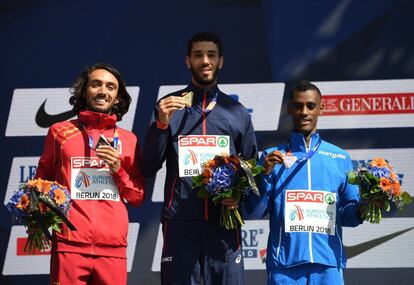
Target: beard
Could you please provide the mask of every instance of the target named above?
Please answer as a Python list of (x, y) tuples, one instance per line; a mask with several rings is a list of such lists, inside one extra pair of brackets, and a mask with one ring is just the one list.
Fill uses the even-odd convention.
[(214, 70), (213, 75), (211, 79), (205, 79), (201, 77), (195, 69), (191, 66), (191, 72), (194, 79), (199, 85), (203, 86), (207, 86), (211, 85), (215, 83), (217, 79), (218, 73), (219, 68), (218, 67)]

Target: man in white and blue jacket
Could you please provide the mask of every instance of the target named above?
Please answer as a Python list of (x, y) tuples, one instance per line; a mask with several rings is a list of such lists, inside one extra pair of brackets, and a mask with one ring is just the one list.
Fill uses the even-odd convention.
[(249, 218), (261, 218), (269, 212), (270, 231), (267, 250), (267, 258), (268, 284), (343, 284), (343, 270), (346, 265), (346, 257), (342, 241), (342, 226), (354, 227), (362, 223), (358, 209), (360, 197), (358, 187), (347, 182), (347, 174), (352, 168), (351, 159), (345, 151), (321, 139), (317, 129), (317, 120), (324, 108), (321, 98), (321, 92), (315, 85), (307, 81), (302, 81), (292, 91), (287, 110), (292, 117), (294, 128), (287, 143), (265, 150), (258, 163), (266, 168), (261, 176), (260, 186), (261, 196), (249, 195), (244, 202), (244, 214)]

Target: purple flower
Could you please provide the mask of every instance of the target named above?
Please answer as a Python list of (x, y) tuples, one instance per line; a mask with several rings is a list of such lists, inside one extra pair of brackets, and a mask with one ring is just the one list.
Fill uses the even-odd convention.
[(235, 172), (232, 164), (231, 163), (229, 164), (225, 164), (217, 167), (212, 170), (212, 176), (209, 181), (205, 186), (205, 188), (209, 194), (214, 196), (219, 194), (225, 192), (229, 191), (233, 183)]
[(388, 167), (378, 167), (374, 166), (376, 167), (369, 167), (368, 169), (375, 177), (379, 178), (384, 177), (389, 178), (390, 176), (390, 171)]
[(10, 199), (6, 206), (8, 210), (18, 218), (20, 218), (25, 215), (25, 211), (22, 209), (17, 208), (16, 205), (18, 204), (25, 192), (24, 190), (20, 188), (18, 191), (16, 191)]

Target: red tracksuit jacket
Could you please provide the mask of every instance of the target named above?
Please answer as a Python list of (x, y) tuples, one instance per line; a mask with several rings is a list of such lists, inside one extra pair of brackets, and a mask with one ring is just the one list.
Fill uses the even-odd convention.
[[(140, 205), (144, 199), (144, 189), (145, 181), (138, 167), (138, 161), (141, 155), (138, 139), (134, 134), (124, 129), (116, 127), (116, 115), (110, 115), (88, 111), (81, 111), (78, 119), (56, 123), (49, 130), (45, 142), (43, 154), (41, 155), (36, 173), (36, 178), (54, 180), (68, 187), (70, 192), (74, 184), (85, 190), (89, 187), (99, 188), (101, 184), (109, 183), (119, 190), (118, 201), (92, 198), (88, 199), (75, 199), (72, 192), (71, 206), (67, 215), (78, 231), (71, 231), (64, 225), (61, 233), (54, 232), (52, 251), (70, 252), (103, 256), (126, 258), (127, 237), (129, 220), (125, 201), (134, 206)], [(106, 176), (96, 175), (88, 175), (88, 170), (96, 171), (97, 169), (106, 166), (96, 156), (94, 148), (101, 134), (108, 138), (118, 137), (121, 162), (121, 167), (117, 173), (111, 174), (112, 180), (106, 170)], [(79, 172), (73, 172), (75, 168)]]

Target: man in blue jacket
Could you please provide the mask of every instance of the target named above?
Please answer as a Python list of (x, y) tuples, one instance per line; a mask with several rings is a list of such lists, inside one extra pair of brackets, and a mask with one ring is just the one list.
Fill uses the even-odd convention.
[(260, 218), (269, 212), (270, 231), (267, 250), (267, 258), (268, 284), (343, 284), (343, 270), (346, 264), (346, 258), (342, 241), (342, 226), (356, 226), (362, 223), (358, 213), (359, 199), (358, 186), (347, 184), (347, 174), (352, 168), (351, 159), (345, 151), (321, 139), (317, 129), (317, 120), (324, 108), (321, 98), (321, 92), (315, 85), (307, 81), (303, 81), (293, 88), (288, 106), (288, 112), (292, 116), (294, 128), (287, 143), (265, 150), (258, 162), (266, 168), (261, 176), (260, 191), (262, 196), (249, 195), (244, 205), (246, 213), (250, 218)]
[(154, 118), (146, 135), (143, 153), (142, 173), (146, 176), (154, 176), (165, 160), (167, 170), (164, 193), (164, 201), (161, 218), (164, 242), (161, 263), (161, 274), (162, 284), (200, 284), (201, 278), (204, 285), (231, 284), (244, 284), (240, 229), (227, 230), (219, 225), (221, 207), (238, 208), (239, 201), (232, 199), (223, 200), (223, 205), (214, 205), (210, 199), (199, 198), (192, 186), (192, 177), (200, 173), (202, 163), (220, 154), (237, 154), (246, 159), (256, 158), (257, 152), (256, 138), (249, 113), (241, 104), (220, 91), (217, 85), (217, 75), (223, 64), (222, 46), (219, 37), (213, 33), (198, 33), (190, 39), (187, 49), (186, 64), (192, 74), (191, 83), (184, 89), (165, 96), (158, 102), (154, 111)]

